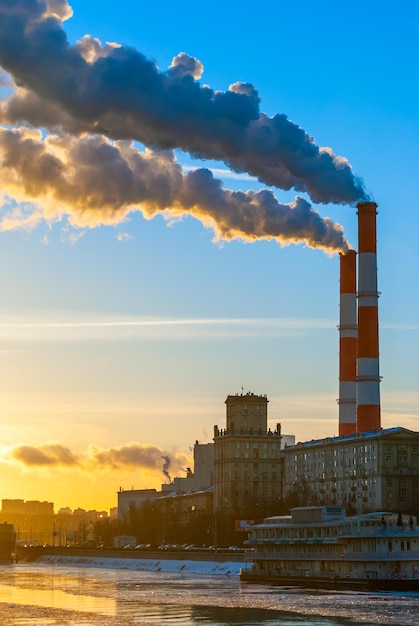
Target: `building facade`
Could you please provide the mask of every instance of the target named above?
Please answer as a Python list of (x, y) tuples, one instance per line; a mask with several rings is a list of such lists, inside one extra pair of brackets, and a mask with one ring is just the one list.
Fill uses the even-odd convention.
[(193, 468), (186, 468), (186, 477), (176, 477), (169, 483), (161, 484), (161, 493), (170, 494), (174, 493), (181, 494), (199, 490), (206, 490), (213, 486), (214, 474), (214, 443), (201, 444), (197, 441), (195, 441), (193, 452), (194, 463)]
[(54, 507), (53, 502), (41, 501), (25, 501), (21, 499), (3, 499), (0, 515), (0, 524), (8, 523), (14, 525), (15, 530), (17, 535), (17, 539), (31, 543), (47, 544), (54, 545), (57, 533), (55, 526)]
[(348, 436), (329, 438), (301, 443), (285, 448), (284, 452), (284, 499), (291, 505), (329, 505), (344, 506), (350, 514), (377, 511), (404, 511), (415, 514), (419, 511), (419, 434), (401, 427), (396, 427), (368, 433), (358, 433)]
[(126, 490), (120, 489), (117, 494), (118, 500), (118, 519), (128, 521), (133, 514), (140, 509), (147, 503), (154, 501), (159, 495), (156, 489), (150, 489)]
[(226, 429), (220, 429), (214, 425), (214, 509), (215, 515), (231, 516), (262, 517), (268, 512), (273, 515), (282, 495), (281, 430), (278, 423), (274, 432), (268, 429), (268, 400), (266, 395), (256, 395), (249, 392), (228, 396), (226, 400)]
[(210, 443), (202, 444), (196, 441), (194, 447), (193, 454), (194, 452), (194, 472), (195, 488), (203, 490), (213, 486), (214, 482), (214, 444)]

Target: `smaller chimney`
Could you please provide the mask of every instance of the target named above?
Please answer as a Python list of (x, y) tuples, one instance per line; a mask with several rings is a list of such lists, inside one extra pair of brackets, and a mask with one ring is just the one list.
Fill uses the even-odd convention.
[(353, 249), (344, 254), (340, 253), (340, 323), (338, 328), (340, 337), (339, 356), (339, 436), (347, 435), (356, 432), (356, 369), (357, 347), (357, 313), (356, 290), (356, 253)]

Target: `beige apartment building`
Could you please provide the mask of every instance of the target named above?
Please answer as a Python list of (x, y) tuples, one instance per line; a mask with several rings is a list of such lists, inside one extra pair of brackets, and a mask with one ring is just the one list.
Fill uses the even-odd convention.
[(220, 429), (214, 425), (214, 513), (224, 518), (232, 516), (249, 518), (260, 518), (267, 514), (274, 514), (279, 504), (282, 492), (281, 431), (280, 424), (277, 424), (275, 430), (268, 429), (268, 400), (266, 395), (256, 395), (249, 392), (244, 394), (229, 395), (226, 400), (226, 429)]
[(144, 505), (154, 501), (161, 494), (155, 489), (136, 489), (124, 490), (121, 487), (117, 494), (118, 502), (118, 519), (121, 521), (125, 520), (125, 521), (129, 520), (131, 515), (142, 508)]
[(291, 505), (315, 505), (320, 504), (343, 506), (351, 513), (357, 513), (377, 511), (406, 511), (413, 514), (419, 512), (419, 433), (408, 430), (402, 427), (396, 427), (368, 433), (354, 433), (353, 435), (315, 440), (286, 447), (284, 451), (284, 498)]

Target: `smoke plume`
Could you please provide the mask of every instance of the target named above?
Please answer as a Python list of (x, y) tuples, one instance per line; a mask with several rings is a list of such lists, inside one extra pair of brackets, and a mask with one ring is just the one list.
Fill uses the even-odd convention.
[(37, 446), (27, 445), (17, 445), (8, 449), (5, 455), (5, 459), (17, 461), (27, 468), (47, 468), (78, 469), (84, 471), (100, 470), (125, 471), (146, 470), (160, 472), (170, 483), (169, 467), (176, 473), (183, 472), (185, 468), (191, 461), (186, 455), (167, 452), (156, 446), (144, 445), (134, 441), (118, 447), (104, 448), (92, 445), (85, 453), (77, 454), (61, 444), (56, 442), (48, 442)]
[[(13, 78), (18, 90), (3, 103), (1, 114), (3, 123), (12, 124), (28, 123), (34, 126), (75, 134), (90, 133), (101, 134), (113, 139), (137, 140), (146, 146), (166, 150), (179, 148), (197, 157), (222, 161), (237, 172), (247, 172), (266, 184), (287, 190), (292, 188), (308, 194), (315, 203), (352, 203), (365, 198), (362, 182), (354, 176), (350, 164), (327, 148), (319, 147), (305, 131), (281, 113), (271, 117), (260, 111), (258, 91), (253, 85), (243, 82), (235, 82), (225, 91), (217, 91), (198, 82), (204, 69), (200, 61), (183, 53), (174, 58), (168, 70), (163, 72), (150, 60), (133, 48), (117, 44), (104, 44), (88, 35), (74, 45), (69, 44), (62, 22), (73, 13), (65, 0), (8, 0), (0, 5), (0, 64)], [(262, 204), (271, 206), (273, 201), (271, 197), (263, 199)], [(249, 209), (255, 208), (250, 202)]]
[(171, 465), (171, 461), (170, 457), (166, 456), (162, 457), (164, 461), (163, 468), (163, 473), (165, 476), (168, 483), (170, 483), (171, 482), (171, 478), (169, 473), (169, 469)]
[[(68, 135), (49, 135), (44, 138), (39, 130), (23, 128), (12, 130), (0, 127), (0, 182), (3, 193), (21, 203), (32, 202), (28, 214), (22, 208), (13, 209), (2, 218), (0, 226), (3, 230), (34, 225), (39, 219), (60, 220), (64, 213), (70, 216), (71, 223), (78, 227), (91, 227), (101, 224), (111, 224), (123, 220), (130, 211), (139, 210), (148, 220), (160, 212), (168, 219), (189, 215), (214, 229), (217, 239), (231, 240), (235, 238), (250, 241), (257, 239), (275, 239), (282, 244), (304, 242), (307, 246), (331, 252), (348, 248), (341, 226), (319, 215), (307, 201), (299, 197), (292, 204), (280, 204), (270, 190), (235, 192), (223, 188), (221, 183), (206, 168), (192, 171), (185, 175), (180, 165), (175, 162), (173, 153), (166, 151), (140, 151), (129, 141), (113, 142), (99, 135), (89, 135), (79, 138)], [(34, 201), (39, 209), (32, 209)]]

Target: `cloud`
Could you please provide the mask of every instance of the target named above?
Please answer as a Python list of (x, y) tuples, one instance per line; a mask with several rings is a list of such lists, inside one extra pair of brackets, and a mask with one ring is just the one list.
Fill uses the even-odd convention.
[(123, 222), (131, 211), (140, 211), (147, 220), (160, 213), (168, 220), (191, 216), (215, 232), (215, 239), (229, 241), (235, 239), (251, 242), (262, 239), (274, 240), (283, 245), (303, 243), (309, 247), (322, 249), (329, 253), (346, 250), (348, 246), (341, 226), (328, 218), (322, 218), (307, 201), (297, 196), (294, 202), (282, 205), (270, 190), (241, 192), (224, 189), (221, 182), (207, 169), (194, 170), (185, 175), (180, 165), (176, 163), (172, 151), (140, 151), (129, 141), (113, 142), (99, 135), (90, 135), (80, 138), (64, 135), (44, 135), (36, 129), (0, 129), (0, 183), (6, 198), (15, 200), (20, 206), (6, 210), (0, 224), (0, 229), (33, 228), (43, 219), (52, 223), (67, 216), (71, 225), (78, 228)]
[(176, 474), (182, 472), (186, 466), (190, 465), (191, 459), (186, 455), (167, 451), (155, 446), (132, 442), (116, 447), (102, 448), (92, 444), (84, 454), (75, 453), (65, 446), (56, 442), (48, 442), (40, 445), (17, 445), (2, 449), (3, 462), (16, 461), (26, 468), (34, 468), (49, 469), (53, 468), (66, 469), (77, 469), (88, 472), (100, 470), (110, 470), (118, 472), (149, 470), (162, 473), (165, 478), (170, 480), (169, 471)]
[(355, 177), (347, 160), (334, 154), (330, 148), (317, 146), (314, 139), (281, 112), (271, 117), (260, 111), (260, 100), (256, 87), (246, 82), (233, 82), (226, 91), (216, 91), (198, 82), (203, 70), (202, 62), (182, 52), (175, 57), (167, 71), (163, 72), (140, 52), (128, 46), (113, 44), (103, 44), (89, 35), (74, 45), (69, 44), (62, 22), (70, 16), (72, 10), (64, 0), (9, 0), (0, 6), (0, 65), (11, 75), (18, 86), (16, 92), (5, 101), (1, 113), (2, 122), (9, 124), (29, 123), (37, 127), (65, 130), (70, 133), (100, 133), (111, 138), (135, 140), (153, 148), (166, 149), (180, 148), (196, 157), (222, 161), (232, 170), (256, 176), (263, 183), (287, 190), (292, 189), (308, 193), (314, 202), (352, 203), (366, 198), (361, 179)]
[(55, 466), (62, 467), (75, 467), (79, 465), (79, 458), (67, 448), (57, 443), (47, 443), (37, 447), (26, 445), (17, 446), (11, 450), (10, 454), (12, 458), (29, 467), (51, 467)]
[(230, 341), (243, 337), (265, 338), (296, 335), (316, 330), (324, 330), (335, 329), (335, 320), (302, 318), (303, 319), (287, 318), (148, 318), (124, 316), (114, 316), (62, 311), (41, 311), (23, 314), (16, 311), (12, 313), (0, 313), (0, 339), (4, 342), (62, 342), (136, 340), (208, 340), (221, 339)]
[(125, 233), (118, 233), (116, 237), (117, 240), (121, 242), (128, 241), (133, 239), (133, 236), (128, 233), (124, 232)]

